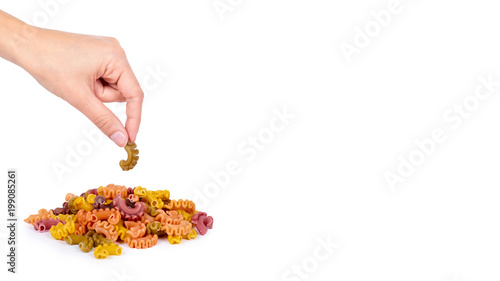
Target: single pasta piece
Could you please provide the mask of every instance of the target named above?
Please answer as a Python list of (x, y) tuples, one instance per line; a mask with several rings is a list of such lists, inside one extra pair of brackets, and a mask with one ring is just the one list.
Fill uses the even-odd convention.
[(168, 242), (171, 244), (177, 244), (181, 243), (182, 239), (182, 236), (180, 235), (169, 235), (167, 238)]
[(121, 160), (119, 164), (123, 171), (127, 171), (134, 168), (139, 158), (138, 153), (139, 155), (139, 150), (135, 148), (138, 146), (136, 144), (129, 141), (125, 147), (124, 147), (126, 151), (128, 156), (127, 160)]
[(126, 202), (123, 198), (121, 198), (120, 194), (117, 194), (113, 202), (114, 206), (120, 213), (122, 217), (126, 220), (131, 220), (136, 221), (141, 219), (146, 210), (146, 204), (143, 202), (137, 202), (134, 207), (129, 207)]
[(164, 205), (164, 207), (170, 210), (183, 210), (190, 213), (194, 213), (195, 209), (195, 204), (194, 202), (190, 200), (185, 200), (182, 199), (178, 200), (171, 200), (168, 204)]
[(146, 228), (145, 224), (139, 221), (140, 222), (130, 221), (125, 221), (124, 223), (127, 229), (129, 229), (127, 232), (127, 234), (133, 238), (138, 238), (144, 236), (146, 232)]
[(196, 227), (200, 235), (204, 235), (207, 233), (208, 229), (212, 229), (213, 225), (213, 218), (210, 216), (206, 216), (208, 215), (204, 212), (198, 212), (192, 216), (191, 221)]
[(107, 239), (111, 239), (112, 241), (116, 241), (118, 238), (118, 234), (115, 229), (114, 225), (109, 224), (109, 222), (105, 221), (98, 221), (93, 225), (96, 232), (97, 233), (103, 234)]
[(119, 222), (121, 218), (120, 211), (119, 213), (116, 209), (112, 208), (111, 209), (107, 208), (108, 209), (103, 209), (95, 210), (95, 209), (89, 212), (87, 212), (86, 217), (86, 221), (89, 222), (96, 222), (100, 220), (106, 220), (111, 224), (115, 224)]
[(75, 197), (75, 195), (71, 193), (67, 193), (66, 198), (65, 196), (65, 201), (70, 201), (68, 200), (72, 198)]
[(75, 232), (75, 226), (74, 221), (70, 220), (66, 220), (66, 224), (59, 223), (55, 225), (50, 228), (50, 233), (55, 239), (60, 240)]
[(34, 225), (34, 229), (40, 232), (42, 232), (49, 231), (51, 227), (58, 224), (59, 223), (61, 223), (65, 224), (65, 221), (62, 221), (58, 218), (54, 219), (50, 218), (48, 219), (44, 219), (37, 221), (32, 225)]
[(127, 195), (127, 188), (124, 186), (110, 184), (104, 187), (100, 187), (97, 191), (98, 195), (102, 195), (103, 196), (107, 199), (113, 199), (119, 192), (124, 199)]
[(75, 222), (75, 230), (74, 234), (78, 235), (79, 234), (85, 234), (87, 231), (87, 229), (85, 225), (78, 222)]
[(163, 231), (168, 235), (184, 235), (188, 234), (191, 230), (192, 228), (192, 224), (187, 221), (183, 220), (178, 224), (166, 224), (160, 229)]
[(93, 249), (94, 245), (94, 241), (92, 237), (87, 235), (84, 235), (85, 239), (79, 243), (79, 247), (81, 251), (86, 252), (86, 253)]
[(106, 258), (110, 255), (121, 255), (122, 249), (121, 247), (114, 243), (110, 243), (112, 244), (106, 244), (98, 245), (94, 250), (94, 257), (98, 259), (102, 259)]
[(36, 214), (31, 215), (23, 221), (27, 222), (31, 224), (34, 224), (35, 222), (43, 219), (54, 218), (55, 216), (52, 210), (48, 211), (45, 209), (40, 209), (37, 214)]
[(158, 238), (158, 236), (156, 235), (147, 234), (146, 236), (138, 238), (134, 238), (128, 237), (125, 240), (129, 247), (133, 248), (142, 249), (148, 248), (152, 247), (157, 244)]
[(149, 223), (146, 225), (148, 235), (149, 234), (158, 234), (161, 230), (162, 226), (160, 222), (156, 221)]
[(74, 201), (73, 203), (74, 207), (78, 210), (82, 209), (86, 211), (91, 211), (93, 208), (92, 204), (86, 201), (84, 197), (77, 197)]
[(66, 237), (65, 237), (62, 239), (68, 243), (68, 244), (73, 245), (79, 244), (82, 242), (86, 241), (86, 236), (82, 235), (79, 235), (71, 234)]

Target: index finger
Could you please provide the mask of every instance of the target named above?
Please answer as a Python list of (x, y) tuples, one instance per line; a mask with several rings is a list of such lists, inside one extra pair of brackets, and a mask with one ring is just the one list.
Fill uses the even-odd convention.
[(118, 88), (126, 100), (126, 112), (127, 118), (126, 122), (125, 127), (127, 131), (131, 142), (135, 142), (137, 134), (138, 133), (141, 120), (142, 109), (142, 105), (144, 97), (144, 94), (135, 76), (130, 67), (128, 67), (121, 75), (117, 83)]

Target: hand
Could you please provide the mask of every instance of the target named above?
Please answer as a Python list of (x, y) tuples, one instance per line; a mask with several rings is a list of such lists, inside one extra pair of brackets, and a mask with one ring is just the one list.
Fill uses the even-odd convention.
[[(144, 94), (127, 60), (126, 55), (116, 39), (110, 37), (88, 36), (38, 28), (29, 26), (28, 39), (19, 42), (16, 48), (16, 59), (11, 59), (29, 72), (39, 83), (52, 93), (66, 101), (83, 113), (105, 134), (119, 146), (125, 146), (128, 140), (135, 142), (141, 119), (142, 102)], [(127, 118), (125, 128), (118, 118), (103, 104), (105, 102), (126, 102), (126, 112)]]

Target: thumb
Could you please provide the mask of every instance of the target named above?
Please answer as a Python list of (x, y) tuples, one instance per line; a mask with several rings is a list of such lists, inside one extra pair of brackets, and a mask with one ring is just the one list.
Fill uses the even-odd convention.
[(81, 102), (74, 106), (81, 112), (89, 119), (106, 135), (117, 145), (121, 147), (125, 146), (127, 143), (129, 138), (127, 132), (124, 127), (120, 121), (113, 112), (106, 107), (99, 99), (93, 95), (86, 95), (86, 98)]

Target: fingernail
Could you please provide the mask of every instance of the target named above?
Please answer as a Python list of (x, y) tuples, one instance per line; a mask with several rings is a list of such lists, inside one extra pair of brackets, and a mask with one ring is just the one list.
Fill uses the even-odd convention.
[(126, 136), (120, 131), (118, 131), (110, 135), (110, 139), (116, 144), (121, 147), (125, 146), (127, 142)]

